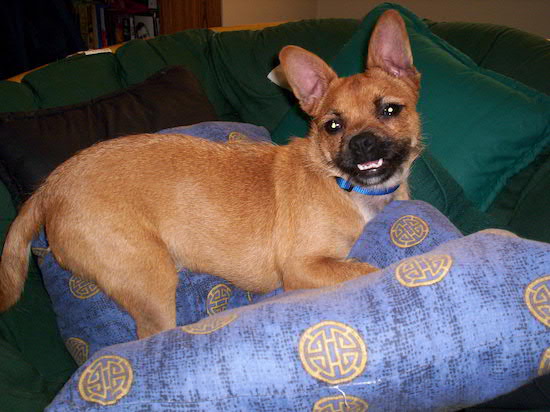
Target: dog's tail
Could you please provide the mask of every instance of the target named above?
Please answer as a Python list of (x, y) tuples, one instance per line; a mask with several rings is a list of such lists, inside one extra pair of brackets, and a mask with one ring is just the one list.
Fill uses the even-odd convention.
[(18, 215), (11, 225), (5, 242), (0, 263), (0, 312), (6, 311), (18, 301), (22, 293), (26, 278), (29, 263), (30, 243), (34, 237), (38, 232), (43, 220), (40, 191), (40, 189), (24, 203)]

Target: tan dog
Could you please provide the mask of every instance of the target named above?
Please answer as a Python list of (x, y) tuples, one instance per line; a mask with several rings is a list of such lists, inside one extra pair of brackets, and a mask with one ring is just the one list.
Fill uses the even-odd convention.
[[(420, 151), (419, 117), (415, 109), (418, 97), (419, 75), (413, 66), (409, 42), (402, 19), (396, 11), (388, 11), (380, 19), (371, 38), (366, 72), (346, 78), (338, 78), (334, 71), (318, 57), (298, 47), (287, 46), (280, 53), (281, 62), (290, 84), (302, 107), (313, 118), (308, 139), (296, 138), (286, 146), (241, 142), (222, 144), (182, 135), (137, 135), (101, 142), (79, 153), (59, 166), (23, 206), (9, 232), (2, 256), (0, 272), (0, 310), (6, 310), (17, 301), (23, 288), (28, 259), (29, 244), (42, 225), (46, 229), (52, 253), (60, 265), (80, 277), (94, 282), (128, 312), (136, 322), (138, 337), (144, 337), (176, 326), (175, 293), (178, 280), (177, 271), (183, 267), (220, 276), (241, 288), (264, 293), (282, 285), (286, 289), (323, 287), (367, 274), (375, 270), (370, 264), (345, 259), (366, 223), (393, 198), (408, 198), (406, 181), (411, 163)], [(346, 179), (361, 190), (390, 191), (401, 185), (395, 192), (383, 195), (368, 195), (340, 188), (334, 177)]]

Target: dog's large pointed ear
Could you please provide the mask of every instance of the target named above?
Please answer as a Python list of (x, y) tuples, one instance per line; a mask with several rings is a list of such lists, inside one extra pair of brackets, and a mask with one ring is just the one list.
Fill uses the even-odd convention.
[(382, 14), (379, 18), (371, 36), (369, 44), (367, 62), (367, 69), (377, 67), (382, 69), (394, 76), (409, 79), (418, 87), (420, 80), (420, 75), (413, 64), (413, 59), (409, 39), (404, 21), (397, 10), (388, 10)]
[(314, 54), (306, 50), (296, 46), (285, 46), (278, 55), (288, 82), (291, 87), (293, 92), (299, 101), (303, 110), (310, 115), (314, 116), (318, 107), (318, 103), (325, 94), (331, 82), (338, 77), (336, 74), (323, 60)]

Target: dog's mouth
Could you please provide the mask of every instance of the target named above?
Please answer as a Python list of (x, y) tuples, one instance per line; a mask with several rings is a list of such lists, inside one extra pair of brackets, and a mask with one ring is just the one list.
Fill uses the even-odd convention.
[(342, 149), (333, 162), (354, 184), (364, 186), (370, 186), (382, 184), (396, 174), (403, 171), (403, 166), (410, 155), (412, 150), (410, 139), (396, 139), (380, 137), (371, 133), (363, 133), (352, 137)]
[(376, 170), (380, 168), (383, 164), (385, 159), (381, 158), (375, 161), (371, 161), (363, 163), (357, 164), (357, 168), (361, 171), (372, 170)]

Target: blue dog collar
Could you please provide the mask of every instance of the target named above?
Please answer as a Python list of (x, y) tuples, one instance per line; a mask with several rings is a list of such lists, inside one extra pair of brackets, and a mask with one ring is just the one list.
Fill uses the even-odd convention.
[(400, 185), (395, 186), (388, 188), (379, 190), (369, 189), (364, 187), (358, 186), (353, 185), (348, 181), (340, 177), (336, 177), (336, 180), (339, 187), (349, 192), (353, 191), (361, 194), (368, 195), (378, 196), (383, 195), (390, 194), (394, 192), (398, 189)]

